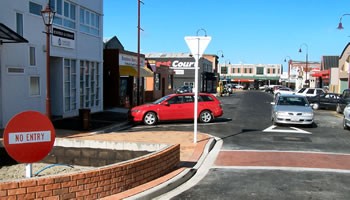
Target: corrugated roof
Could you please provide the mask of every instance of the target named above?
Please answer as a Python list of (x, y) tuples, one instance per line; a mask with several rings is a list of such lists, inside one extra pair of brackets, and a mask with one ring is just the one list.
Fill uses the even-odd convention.
[(324, 70), (332, 68), (337, 68), (339, 64), (339, 56), (323, 56), (322, 63), (323, 68)]
[(145, 57), (148, 58), (183, 58), (190, 57), (190, 53), (145, 53)]

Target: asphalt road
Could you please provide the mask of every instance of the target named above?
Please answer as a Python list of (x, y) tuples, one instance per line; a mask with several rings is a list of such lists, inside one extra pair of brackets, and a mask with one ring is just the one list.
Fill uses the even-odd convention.
[[(271, 108), (272, 95), (259, 91), (241, 91), (227, 97), (220, 97), (224, 110), (224, 115), (209, 124), (198, 124), (198, 130), (212, 135), (218, 138), (222, 145), (213, 162), (210, 166), (206, 166), (208, 170), (203, 177), (194, 177), (198, 181), (187, 188), (172, 194), (171, 199), (267, 199), (271, 200), (290, 199), (329, 199), (346, 200), (350, 199), (350, 131), (342, 129), (342, 116), (333, 111), (321, 110), (315, 111), (315, 127), (311, 128), (300, 126), (272, 126), (270, 114)], [(139, 126), (133, 128), (137, 129), (166, 130), (193, 130), (192, 122), (175, 122), (173, 123), (163, 123), (153, 127)]]

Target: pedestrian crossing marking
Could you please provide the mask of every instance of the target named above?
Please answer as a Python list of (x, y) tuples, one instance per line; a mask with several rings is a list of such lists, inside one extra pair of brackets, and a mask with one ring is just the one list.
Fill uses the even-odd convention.
[(312, 133), (295, 127), (288, 127), (288, 129), (281, 129), (280, 127), (276, 128), (277, 126), (275, 125), (273, 125), (269, 127), (262, 131), (263, 132), (273, 132), (290, 133), (295, 133), (308, 134), (312, 134)]

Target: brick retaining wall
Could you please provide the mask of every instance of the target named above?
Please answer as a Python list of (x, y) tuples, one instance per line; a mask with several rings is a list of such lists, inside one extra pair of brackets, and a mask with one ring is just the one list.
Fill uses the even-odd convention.
[(170, 146), (162, 150), (136, 159), (99, 168), (92, 170), (75, 173), (58, 175), (38, 178), (34, 178), (5, 182), (0, 182), (0, 199), (97, 199), (119, 193), (143, 184), (160, 177), (174, 170), (180, 162), (180, 144)]

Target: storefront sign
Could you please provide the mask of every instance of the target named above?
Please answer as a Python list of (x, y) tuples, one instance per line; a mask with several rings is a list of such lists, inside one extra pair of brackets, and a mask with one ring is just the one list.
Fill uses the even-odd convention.
[(52, 39), (52, 45), (60, 47), (62, 47), (74, 49), (75, 47), (75, 36), (74, 32), (71, 32), (64, 30), (56, 28), (53, 28)]
[(162, 66), (166, 66), (171, 68), (172, 69), (194, 69), (195, 62), (191, 61), (172, 60), (172, 61), (170, 60), (168, 61), (157, 61), (156, 63), (156, 67)]
[[(137, 63), (138, 59), (137, 56), (135, 56), (124, 54), (119, 54), (119, 65), (128, 66), (138, 67)], [(145, 59), (142, 57), (140, 57), (140, 66), (143, 67), (145, 62)]]

